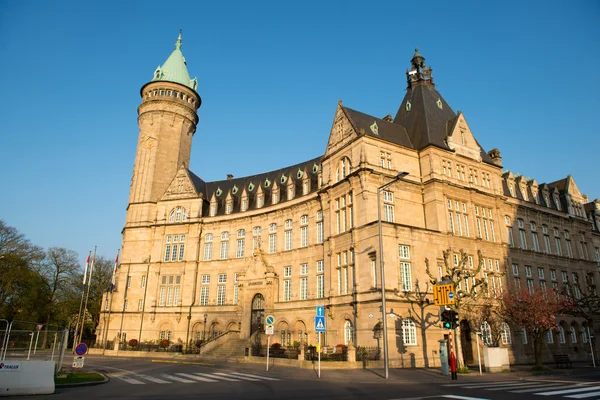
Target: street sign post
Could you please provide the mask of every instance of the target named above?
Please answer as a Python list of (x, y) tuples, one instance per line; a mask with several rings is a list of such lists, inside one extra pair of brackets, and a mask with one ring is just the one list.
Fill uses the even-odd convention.
[(324, 307), (322, 306), (316, 306), (315, 327), (315, 332), (317, 332), (317, 342), (318, 364), (318, 376), (320, 379), (320, 370), (321, 372), (320, 363), (321, 359), (320, 355), (321, 333), (326, 331), (326, 327)]
[(269, 369), (270, 342), (270, 338), (274, 333), (274, 329), (273, 325), (275, 321), (275, 319), (273, 315), (268, 315), (265, 319), (266, 324), (265, 329), (265, 334), (266, 332), (268, 338), (267, 341), (267, 361), (266, 370), (268, 373)]
[(433, 286), (434, 304), (440, 306), (447, 305), (451, 305), (455, 304), (454, 287), (454, 283), (449, 283), (445, 284), (437, 284)]
[(88, 351), (88, 346), (84, 343), (80, 343), (76, 346), (75, 351), (75, 353), (79, 356), (84, 356)]
[(315, 319), (315, 332), (325, 332), (326, 330), (325, 322), (325, 318), (324, 316), (320, 317), (321, 316), (316, 316)]
[(84, 356), (74, 356), (72, 367), (78, 369), (83, 368), (84, 364), (85, 358)]

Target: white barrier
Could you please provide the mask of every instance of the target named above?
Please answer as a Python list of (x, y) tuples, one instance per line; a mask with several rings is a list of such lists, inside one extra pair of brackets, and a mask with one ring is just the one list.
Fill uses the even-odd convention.
[(0, 396), (26, 395), (53, 394), (55, 390), (54, 376), (56, 363), (53, 361), (12, 361), (4, 360), (0, 362)]

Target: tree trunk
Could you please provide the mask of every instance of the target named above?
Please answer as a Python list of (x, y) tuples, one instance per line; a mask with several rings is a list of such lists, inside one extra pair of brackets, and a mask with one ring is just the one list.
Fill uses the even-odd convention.
[(542, 353), (542, 346), (543, 340), (542, 342), (542, 337), (535, 336), (534, 339), (534, 351), (535, 363), (537, 367), (541, 367), (543, 366)]

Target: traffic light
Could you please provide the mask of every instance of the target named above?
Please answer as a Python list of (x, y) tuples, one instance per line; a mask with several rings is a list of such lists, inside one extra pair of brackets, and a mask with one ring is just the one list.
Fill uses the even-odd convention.
[(459, 325), (459, 320), (457, 312), (453, 311), (452, 312), (452, 329), (456, 329)]
[(453, 315), (452, 314), (452, 310), (445, 309), (441, 314), (440, 318), (442, 322), (442, 325), (444, 329), (451, 329), (452, 327), (452, 319)]

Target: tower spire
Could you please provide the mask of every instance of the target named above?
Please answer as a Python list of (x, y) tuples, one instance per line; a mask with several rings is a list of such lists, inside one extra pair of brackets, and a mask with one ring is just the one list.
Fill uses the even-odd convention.
[(180, 50), (182, 45), (182, 29), (180, 29), (180, 32), (178, 38), (176, 42), (175, 47), (176, 50)]
[(428, 68), (425, 65), (425, 59), (419, 52), (417, 47), (413, 56), (411, 60), (411, 70), (406, 72), (407, 78), (408, 88), (412, 87), (416, 84), (423, 82), (433, 85), (432, 69), (430, 65)]

